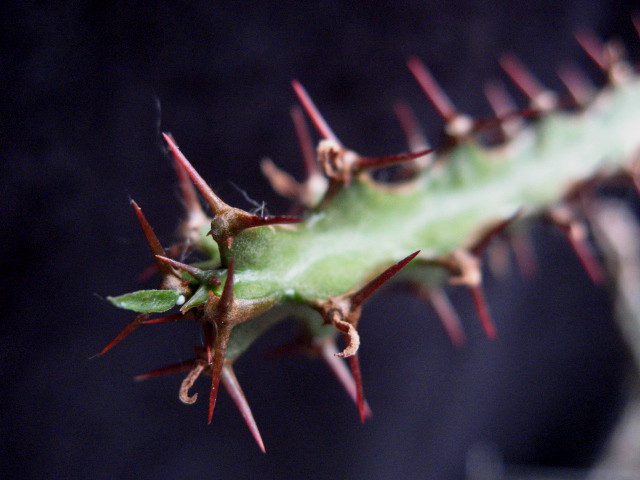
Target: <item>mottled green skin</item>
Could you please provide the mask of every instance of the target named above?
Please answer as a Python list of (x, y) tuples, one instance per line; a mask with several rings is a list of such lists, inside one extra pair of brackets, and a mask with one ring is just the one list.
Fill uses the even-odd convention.
[[(337, 194), (326, 207), (309, 212), (302, 223), (288, 226), (263, 227), (246, 230), (237, 237), (230, 252), (236, 263), (235, 297), (243, 299), (276, 298), (286, 305), (298, 303), (307, 304), (333, 296), (338, 296), (361, 286), (373, 276), (414, 251), (423, 250), (419, 258), (437, 258), (463, 246), (479, 228), (494, 220), (504, 219), (524, 207), (525, 212), (539, 210), (559, 199), (574, 182), (588, 177), (602, 166), (620, 167), (637, 153), (640, 142), (640, 83), (634, 79), (601, 93), (589, 108), (580, 113), (552, 113), (533, 123), (506, 145), (490, 149), (467, 141), (439, 156), (434, 166), (402, 188), (384, 188), (358, 178)], [(297, 313), (295, 309), (277, 307), (261, 318), (252, 319), (236, 328), (232, 337), (229, 354), (236, 357), (268, 326), (286, 316)], [(210, 237), (202, 238), (202, 251), (216, 252)], [(206, 301), (205, 291), (185, 305), (191, 307)], [(305, 307), (305, 316), (319, 321), (319, 316)], [(219, 269), (224, 284), (225, 270)], [(213, 291), (219, 295), (222, 287), (216, 287)]]

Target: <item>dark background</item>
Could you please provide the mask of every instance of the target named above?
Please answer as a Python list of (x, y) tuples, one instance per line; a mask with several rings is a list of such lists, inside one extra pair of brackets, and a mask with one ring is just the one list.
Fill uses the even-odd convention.
[(408, 55), (421, 56), (461, 109), (479, 116), (490, 114), (480, 90), (484, 81), (501, 75), (495, 59), (505, 51), (516, 52), (551, 88), (562, 89), (554, 72), (561, 62), (581, 63), (597, 82), (602, 80), (571, 36), (576, 27), (588, 26), (604, 37), (621, 36), (635, 58), (640, 49), (630, 21), (635, 2), (611, 1), (445, 2), (247, 2), (229, 6), (201, 1), (184, 3), (16, 2), (0, 11), (2, 144), (0, 231), (2, 250), (0, 346), (0, 478), (369, 478), (464, 478), (465, 464), (478, 475), (478, 462), (493, 458), (518, 471), (518, 466), (586, 469), (596, 457), (623, 401), (630, 364), (614, 325), (605, 289), (592, 286), (559, 233), (539, 225), (533, 227), (539, 259), (539, 276), (526, 281), (514, 269), (508, 278), (488, 281), (487, 292), (500, 335), (494, 343), (484, 338), (465, 292), (452, 291), (470, 338), (465, 349), (453, 349), (431, 311), (404, 293), (388, 293), (368, 305), (363, 318), (361, 359), (367, 395), (375, 414), (363, 427), (352, 404), (322, 364), (303, 356), (265, 359), (262, 353), (291, 336), (289, 323), (274, 330), (237, 363), (237, 371), (265, 440), (268, 455), (260, 454), (228, 396), (221, 395), (212, 426), (206, 426), (205, 401), (186, 407), (177, 400), (180, 375), (134, 384), (133, 375), (190, 357), (201, 336), (193, 325), (159, 325), (141, 329), (103, 358), (91, 359), (132, 317), (101, 299), (145, 286), (136, 277), (152, 260), (127, 199), (136, 198), (164, 242), (170, 244), (181, 213), (174, 175), (159, 134), (170, 130), (188, 157), (221, 196), (233, 205), (251, 209), (231, 181), (277, 214), (286, 211), (287, 203), (273, 194), (259, 173), (258, 160), (266, 155), (299, 177), (303, 169), (288, 112), (295, 100), (289, 80), (300, 78), (342, 141), (366, 156), (404, 151), (403, 135), (392, 114), (392, 102), (404, 98), (413, 106), (435, 144), (441, 124), (404, 66)]

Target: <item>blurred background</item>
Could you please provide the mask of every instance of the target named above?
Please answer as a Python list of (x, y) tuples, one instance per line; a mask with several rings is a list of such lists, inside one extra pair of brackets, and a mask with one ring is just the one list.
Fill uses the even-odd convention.
[[(259, 172), (259, 160), (265, 156), (300, 178), (304, 169), (288, 111), (296, 101), (289, 81), (301, 80), (342, 142), (367, 156), (405, 152), (404, 137), (391, 108), (398, 99), (411, 104), (434, 145), (440, 141), (441, 121), (404, 66), (408, 56), (417, 55), (426, 63), (460, 109), (479, 117), (491, 115), (481, 89), (487, 79), (507, 80), (496, 62), (500, 54), (513, 51), (551, 88), (563, 91), (555, 72), (562, 63), (580, 64), (598, 84), (604, 81), (572, 37), (577, 27), (589, 27), (604, 38), (621, 37), (636, 60), (640, 45), (630, 20), (640, 2), (595, 0), (509, 2), (435, 0), (398, 2), (205, 2), (13, 2), (0, 8), (0, 54), (2, 145), (0, 209), (2, 320), (0, 324), (0, 478), (265, 478), (310, 479), (341, 478), (582, 478), (598, 456), (628, 394), (631, 362), (613, 320), (606, 288), (593, 286), (559, 232), (537, 223), (531, 228), (539, 263), (536, 277), (526, 279), (513, 267), (505, 279), (488, 278), (487, 294), (500, 336), (493, 343), (483, 335), (466, 292), (450, 289), (469, 336), (465, 348), (453, 348), (432, 310), (403, 292), (386, 292), (366, 306), (361, 326), (361, 359), (366, 393), (375, 416), (362, 426), (355, 407), (322, 363), (301, 355), (266, 359), (264, 353), (291, 338), (296, 327), (288, 322), (272, 330), (235, 367), (264, 438), (268, 455), (260, 453), (229, 397), (221, 394), (212, 426), (206, 426), (206, 401), (185, 407), (177, 398), (181, 375), (134, 383), (134, 375), (190, 358), (202, 340), (196, 325), (162, 325), (143, 327), (103, 358), (92, 358), (132, 317), (108, 304), (103, 297), (154, 286), (137, 278), (152, 260), (128, 200), (135, 198), (165, 244), (171, 244), (182, 211), (173, 168), (159, 133), (171, 132), (186, 155), (223, 199), (236, 207), (253, 208), (240, 191), (265, 204), (270, 213), (285, 213), (289, 203), (274, 194)], [(527, 101), (509, 86), (523, 107)], [(205, 380), (195, 386), (204, 395)]]

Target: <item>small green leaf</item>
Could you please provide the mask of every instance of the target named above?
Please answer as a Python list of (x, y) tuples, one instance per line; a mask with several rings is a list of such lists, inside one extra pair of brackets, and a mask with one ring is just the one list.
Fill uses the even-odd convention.
[(204, 304), (208, 300), (209, 290), (206, 286), (200, 285), (199, 287), (190, 299), (181, 307), (181, 311), (185, 312), (194, 307)]
[(163, 312), (168, 310), (175, 306), (180, 294), (173, 290), (143, 290), (134, 292), (115, 297), (106, 297), (110, 302), (117, 307), (141, 313), (150, 313)]

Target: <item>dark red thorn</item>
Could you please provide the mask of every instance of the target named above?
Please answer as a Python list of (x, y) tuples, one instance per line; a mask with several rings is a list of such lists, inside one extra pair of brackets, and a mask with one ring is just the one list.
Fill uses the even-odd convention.
[(199, 268), (186, 264), (161, 255), (156, 255), (156, 258), (163, 262), (167, 263), (189, 274), (193, 277), (197, 279), (202, 277), (205, 272)]
[(559, 206), (550, 212), (552, 221), (561, 228), (581, 263), (594, 284), (599, 284), (603, 282), (605, 277), (604, 270), (600, 265), (595, 255), (588, 242), (588, 232), (585, 224), (575, 218), (574, 214), (569, 207), (563, 206)]
[(298, 80), (294, 79), (292, 85), (297, 96), (305, 111), (312, 121), (318, 131), (323, 138), (332, 140), (339, 144), (342, 144), (322, 116), (309, 95), (306, 90)]
[(315, 148), (305, 120), (303, 110), (298, 106), (294, 106), (290, 111), (290, 112), (298, 140), (304, 163), (307, 177), (320, 173), (320, 170), (316, 158)]
[(445, 292), (439, 288), (432, 287), (425, 289), (426, 298), (429, 302), (438, 316), (453, 345), (458, 348), (464, 345), (466, 338), (460, 319)]
[(590, 246), (584, 235), (572, 233), (572, 227), (570, 226), (566, 234), (567, 238), (583, 267), (594, 284), (598, 285), (604, 283), (605, 274), (603, 268), (600, 264), (593, 250)]
[(212, 209), (213, 214), (216, 215), (225, 210), (229, 209), (230, 207), (218, 197), (182, 153), (172, 137), (163, 132), (163, 136), (173, 154), (175, 161), (184, 169)]
[(499, 128), (503, 136), (507, 139), (516, 135), (518, 131), (523, 118), (518, 110), (517, 106), (502, 83), (497, 81), (490, 81), (485, 84), (484, 88), (484, 92), (490, 105), (496, 116), (497, 119), (478, 123), (481, 128), (482, 123), (486, 123), (488, 128)]
[(269, 359), (282, 357), (301, 352), (307, 351), (308, 347), (302, 344), (298, 341), (292, 341), (292, 342), (281, 345), (269, 350), (263, 354), (264, 358), (268, 358)]
[(495, 114), (500, 119), (512, 115), (518, 108), (502, 83), (497, 81), (489, 81), (484, 86), (484, 92), (491, 107)]
[[(345, 390), (354, 403), (358, 406), (358, 400), (357, 387), (354, 378), (349, 372), (343, 360), (337, 356), (338, 352), (334, 338), (326, 338), (320, 348), (323, 359)], [(372, 414), (369, 404), (364, 400), (364, 413), (365, 419), (371, 418)]]
[(282, 224), (288, 224), (299, 223), (303, 220), (300, 217), (288, 215), (280, 215), (263, 217), (255, 215), (246, 215), (248, 216), (239, 217), (238, 221), (241, 226), (239, 230), (262, 226)]
[(503, 233), (508, 226), (520, 216), (521, 212), (519, 209), (515, 214), (510, 217), (496, 223), (489, 228), (482, 236), (469, 250), (474, 256), (479, 257), (483, 254), (490, 242), (499, 235)]
[(220, 383), (222, 370), (224, 364), (226, 352), (231, 331), (231, 327), (227, 325), (217, 327), (217, 332), (214, 346), (213, 359), (210, 365), (212, 379), (209, 399), (208, 420), (208, 424), (211, 424), (214, 411)]
[(537, 264), (535, 250), (530, 239), (526, 233), (516, 231), (511, 237), (511, 244), (514, 254), (516, 262), (523, 275), (527, 278), (533, 278), (537, 271)]
[(161, 255), (156, 255), (156, 258), (171, 265), (172, 266), (181, 270), (187, 273), (196, 279), (202, 281), (206, 279), (211, 285), (217, 286), (221, 285), (220, 279), (218, 277), (211, 275), (207, 275), (207, 272), (194, 266), (183, 263)]
[(539, 97), (545, 90), (545, 89), (522, 62), (515, 56), (511, 54), (504, 54), (499, 60), (500, 65), (507, 74), (521, 91), (532, 101)]
[(637, 34), (640, 38), (640, 16), (636, 15), (637, 16), (632, 17), (632, 22), (636, 31)]
[(139, 274), (138, 279), (141, 282), (145, 282), (158, 272), (158, 267), (155, 263), (151, 265), (150, 265), (146, 268)]
[[(138, 204), (132, 199), (130, 201), (133, 207), (137, 217), (151, 250), (154, 255), (166, 256), (166, 252), (143, 213)], [(169, 275), (173, 275), (173, 271), (170, 266), (160, 261), (156, 257), (155, 262), (157, 267), (160, 271), (163, 277)]]
[(558, 74), (559, 77), (566, 87), (574, 101), (579, 106), (584, 106), (588, 104), (594, 96), (595, 90), (586, 75), (577, 68), (578, 67), (567, 65), (563, 65), (559, 67)]
[(482, 285), (470, 285), (469, 288), (471, 293), (474, 306), (476, 310), (482, 326), (488, 338), (492, 340), (497, 339), (497, 330), (489, 312), (483, 290)]
[[(156, 273), (158, 272), (158, 268), (156, 260), (154, 258), (154, 263), (145, 269), (138, 277), (139, 281), (143, 282), (147, 280)], [(181, 249), (179, 244), (172, 244), (167, 251), (167, 257), (170, 258), (174, 257), (179, 256), (184, 253)]]
[(167, 366), (152, 370), (148, 372), (138, 375), (134, 377), (134, 381), (141, 381), (171, 374), (176, 373), (188, 372), (192, 369), (194, 364), (194, 359), (189, 361), (181, 362), (173, 365)]
[(605, 47), (593, 31), (587, 29), (583, 29), (576, 32), (574, 36), (580, 45), (588, 55), (602, 71), (607, 72), (610, 66), (607, 57)]
[(148, 314), (140, 314), (131, 322), (112, 340), (101, 351), (97, 356), (102, 356), (114, 347), (129, 335), (140, 326), (143, 321), (150, 315)]
[(357, 292), (351, 297), (351, 305), (353, 310), (360, 306), (377, 290), (385, 283), (389, 280), (421, 252), (418, 250), (390, 267), (383, 272)]
[(356, 402), (358, 409), (360, 417), (362, 423), (364, 423), (367, 417), (365, 405), (364, 392), (358, 355), (354, 354), (348, 358), (349, 365), (350, 367), (355, 384), (356, 390)]
[(407, 61), (407, 65), (416, 80), (425, 94), (445, 121), (449, 122), (459, 114), (449, 98), (420, 59), (414, 56)]
[(212, 363), (214, 343), (214, 325), (208, 322), (205, 322), (203, 325), (204, 334), (205, 338), (204, 340), (205, 344), (205, 353), (207, 364), (208, 366)]
[(357, 160), (357, 170), (361, 171), (382, 168), (394, 165), (421, 157), (432, 153), (435, 149), (424, 149), (424, 150), (380, 157), (359, 157)]
[[(174, 160), (174, 164), (185, 208), (190, 215), (194, 213), (199, 214), (204, 214), (202, 207), (197, 197), (196, 191), (192, 182), (187, 172), (178, 160), (175, 154), (173, 156)], [(175, 141), (171, 135), (167, 134), (166, 136), (170, 137), (175, 146)]]
[(406, 102), (399, 101), (394, 104), (393, 108), (396, 116), (400, 124), (410, 150), (415, 151), (429, 148), (429, 144), (419, 125), (415, 115), (410, 106)]
[(235, 403), (260, 449), (264, 454), (266, 451), (260, 433), (245, 395), (230, 364), (222, 367), (222, 381), (225, 388)]
[(166, 316), (157, 318), (143, 321), (142, 324), (152, 324), (167, 323), (169, 322), (185, 320), (191, 317), (182, 313), (177, 313)]
[(640, 195), (640, 175), (637, 173), (632, 171), (631, 173), (630, 173), (634, 188), (637, 195)]
[(506, 239), (502, 238), (498, 241), (493, 243), (489, 247), (487, 256), (488, 260), (488, 266), (493, 275), (500, 278), (504, 278), (509, 270), (510, 250), (509, 244), (507, 243)]

